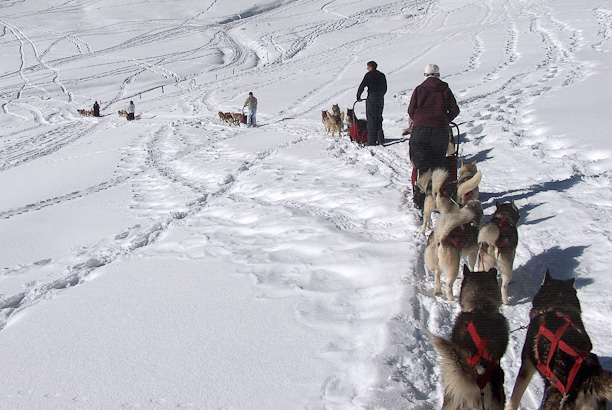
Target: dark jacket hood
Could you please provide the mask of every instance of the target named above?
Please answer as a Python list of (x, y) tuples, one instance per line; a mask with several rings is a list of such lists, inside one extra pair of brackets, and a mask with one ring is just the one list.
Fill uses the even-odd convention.
[(422, 86), (428, 90), (435, 91), (444, 91), (448, 89), (449, 89), (449, 84), (445, 82), (436, 77), (428, 77), (423, 81)]

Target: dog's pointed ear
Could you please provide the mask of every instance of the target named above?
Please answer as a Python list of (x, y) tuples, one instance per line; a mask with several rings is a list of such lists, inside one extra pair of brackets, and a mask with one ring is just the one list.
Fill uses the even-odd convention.
[(547, 268), (545, 275), (545, 277), (543, 283), (547, 283), (546, 282), (551, 280), (553, 279), (551, 274), (550, 273), (549, 269)]

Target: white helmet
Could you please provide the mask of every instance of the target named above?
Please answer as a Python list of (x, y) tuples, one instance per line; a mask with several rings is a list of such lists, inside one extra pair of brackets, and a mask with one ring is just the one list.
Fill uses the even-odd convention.
[(424, 75), (427, 77), (438, 77), (440, 76), (440, 72), (439, 67), (435, 64), (427, 64), (425, 67), (424, 71)]

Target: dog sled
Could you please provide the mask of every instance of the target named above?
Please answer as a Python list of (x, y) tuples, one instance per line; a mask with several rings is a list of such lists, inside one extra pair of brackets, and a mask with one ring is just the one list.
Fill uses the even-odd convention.
[(351, 140), (359, 144), (365, 145), (368, 141), (367, 121), (362, 119), (357, 119), (355, 112), (355, 104), (359, 101), (355, 101), (352, 108), (351, 117), (351, 125), (349, 129), (349, 135)]

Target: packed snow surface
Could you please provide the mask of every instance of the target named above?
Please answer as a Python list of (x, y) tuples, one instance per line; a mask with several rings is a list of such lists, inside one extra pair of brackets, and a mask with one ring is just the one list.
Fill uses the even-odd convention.
[[(401, 134), (408, 125), (407, 105), (427, 63), (437, 63), (459, 102), (460, 160), (476, 162), (483, 175), (480, 192), (487, 219), (498, 202), (514, 201), (520, 210), (519, 241), (509, 304), (502, 309), (513, 333), (503, 362), (506, 395), (510, 395), (518, 369), (531, 303), (548, 267), (556, 278), (575, 278), (585, 325), (604, 367), (612, 370), (612, 239), (612, 134), (610, 130), (612, 47), (612, 0), (159, 0), (155, 1), (7, 0), (0, 2), (0, 387), (0, 409), (293, 409), (440, 409), (443, 395), (437, 356), (427, 337), (429, 332), (448, 337), (459, 305), (433, 295), (433, 274), (425, 269), (419, 217), (411, 202), (409, 140)], [(377, 61), (389, 84), (384, 115), (385, 147), (359, 147), (347, 137), (327, 137), (320, 114), (337, 103), (344, 112), (355, 103), (356, 92), (369, 60)], [(240, 112), (250, 90), (259, 100), (257, 129), (221, 123), (217, 112)], [(523, 399), (521, 409), (537, 409), (544, 383), (535, 376)], [(76, 110), (90, 109), (96, 100), (101, 104), (102, 117), (82, 117)], [(133, 100), (137, 119), (129, 122), (117, 114)], [(357, 117), (365, 117), (365, 105), (356, 103)]]

